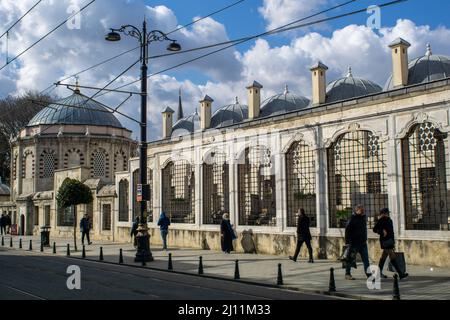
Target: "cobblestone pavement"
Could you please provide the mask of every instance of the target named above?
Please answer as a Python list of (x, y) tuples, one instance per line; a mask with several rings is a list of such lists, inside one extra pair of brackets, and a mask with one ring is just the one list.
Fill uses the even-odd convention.
[[(215, 251), (184, 248), (169, 248), (169, 251), (164, 251), (159, 247), (151, 246), (154, 261), (147, 263), (146, 267), (164, 270), (168, 270), (168, 254), (172, 254), (173, 271), (192, 274), (197, 274), (199, 266), (199, 257), (202, 256), (204, 275), (231, 280), (234, 276), (235, 270), (235, 261), (239, 259), (239, 271), (241, 280), (266, 285), (277, 285), (278, 264), (282, 265), (283, 287), (305, 292), (324, 293), (328, 292), (330, 276), (330, 268), (334, 268), (336, 294), (346, 297), (361, 299), (383, 299), (391, 300), (393, 296), (393, 273), (385, 270), (388, 279), (381, 279), (381, 289), (371, 291), (367, 286), (367, 280), (362, 270), (362, 265), (358, 263), (358, 269), (353, 271), (354, 281), (344, 279), (344, 271), (338, 261), (318, 260), (311, 264), (304, 260), (293, 262), (286, 257), (257, 254), (226, 254)], [(401, 299), (440, 300), (450, 300), (450, 269), (407, 265), (407, 271), (411, 276), (399, 282)], [(125, 264), (141, 266), (134, 262), (135, 250), (131, 243), (115, 243), (103, 241), (86, 246), (86, 259), (99, 260), (101, 246), (105, 262), (119, 263), (119, 250), (122, 249)], [(56, 242), (57, 256), (66, 256), (67, 244), (71, 246), (71, 257), (82, 257), (82, 248), (78, 240), (78, 251), (74, 252), (73, 239), (52, 238), (51, 243)], [(33, 243), (33, 251), (40, 251), (40, 237), (22, 237), (22, 250), (28, 250), (30, 239)], [(13, 237), (13, 249), (19, 250), (19, 237)], [(10, 246), (10, 237), (6, 236), (4, 240), (6, 249)], [(44, 254), (52, 255), (52, 248), (44, 248)]]

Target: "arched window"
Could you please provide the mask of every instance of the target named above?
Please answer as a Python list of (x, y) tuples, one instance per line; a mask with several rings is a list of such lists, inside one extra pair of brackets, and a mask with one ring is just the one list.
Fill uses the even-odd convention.
[(276, 226), (276, 207), (275, 176), (271, 154), (270, 150), (263, 146), (256, 146), (245, 149), (244, 162), (238, 165), (239, 187), (239, 225), (245, 225)]
[(91, 177), (94, 178), (98, 178), (102, 177), (109, 178), (109, 158), (108, 154), (105, 150), (100, 148), (94, 151), (91, 156)]
[(174, 162), (170, 162), (162, 171), (162, 206), (163, 210), (171, 219), (175, 223), (195, 223), (195, 205), (194, 201), (195, 189), (195, 180), (194, 169), (186, 160), (181, 160)]
[(127, 171), (128, 169), (128, 159), (126, 153), (122, 150), (118, 151), (117, 151), (114, 157), (114, 171), (116, 172)]
[(23, 179), (30, 179), (34, 178), (34, 163), (35, 165), (34, 155), (32, 151), (28, 150), (24, 153), (23, 157), (22, 170), (23, 171), (22, 176)]
[(229, 213), (229, 165), (226, 161), (226, 155), (223, 153), (212, 152), (208, 156), (203, 164), (203, 224), (220, 224), (223, 213)]
[(54, 150), (45, 150), (41, 153), (40, 158), (39, 164), (40, 170), (40, 178), (53, 178), (55, 169), (57, 168), (57, 159)]
[(124, 179), (119, 182), (119, 221), (122, 222), (128, 222), (129, 220), (129, 184), (128, 180)]
[(379, 137), (368, 131), (355, 131), (341, 135), (332, 145), (327, 151), (328, 165), (328, 179), (329, 211), (330, 227), (335, 228), (343, 228), (351, 215), (354, 207), (361, 203), (365, 208), (368, 228), (373, 227), (374, 223), (380, 209), (388, 206), (387, 182), (386, 167), (387, 167), (385, 158), (386, 150)]
[(431, 123), (416, 124), (402, 141), (403, 181), (406, 225), (406, 229), (433, 230), (449, 230), (450, 212), (450, 192), (448, 187), (450, 182), (449, 170), (446, 157), (448, 154), (448, 136), (440, 131)]
[(303, 142), (295, 142), (290, 147), (286, 155), (286, 170), (287, 192), (287, 226), (292, 227), (296, 227), (298, 214), (301, 208), (305, 209), (305, 213), (310, 219), (311, 227), (317, 227), (316, 214), (316, 167), (315, 152), (306, 144)]
[(78, 149), (74, 148), (67, 151), (64, 156), (64, 169), (72, 168), (82, 166), (84, 166), (85, 162), (84, 156), (82, 152)]

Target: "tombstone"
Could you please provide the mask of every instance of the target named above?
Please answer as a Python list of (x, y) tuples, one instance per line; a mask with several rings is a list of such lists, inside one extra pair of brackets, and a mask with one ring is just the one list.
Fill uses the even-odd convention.
[(256, 244), (253, 238), (253, 233), (251, 229), (249, 230), (244, 230), (242, 233), (242, 237), (241, 244), (244, 251), (244, 253), (256, 254), (257, 253)]

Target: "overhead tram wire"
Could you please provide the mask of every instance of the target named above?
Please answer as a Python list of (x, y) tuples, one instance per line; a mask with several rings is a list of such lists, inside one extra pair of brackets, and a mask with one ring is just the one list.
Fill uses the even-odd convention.
[[(234, 40), (219, 44), (208, 46), (211, 47), (223, 45), (227, 43), (233, 43), (227, 46), (181, 63), (149, 75), (148, 78), (152, 77), (157, 75), (180, 67), (187, 64), (201, 59), (219, 52), (223, 51), (232, 47), (249, 41), (258, 38), (262, 37), (276, 34), (313, 25), (316, 24), (334, 20), (350, 16), (367, 11), (367, 8), (356, 10), (357, 11), (348, 12), (343, 14), (322, 19), (298, 25), (292, 26), (292, 25), (311, 17), (304, 18), (288, 24), (284, 26), (253, 36), (240, 39)], [(409, 1), (407, 0), (396, 0), (385, 3), (378, 5), (380, 8), (389, 6)], [(141, 79), (139, 79), (113, 89), (117, 90), (141, 81)], [(98, 96), (100, 97), (111, 92), (106, 92)], [(157, 57), (173, 55), (171, 54), (162, 55)], [(354, 0), (346, 3), (347, 4), (358, 0)], [(322, 13), (318, 13), (313, 15), (314, 16), (321, 14)], [(201, 50), (201, 48), (197, 48), (196, 50)], [(328, 12), (331, 9), (327, 9)], [(194, 49), (190, 50), (194, 52)]]
[(0, 71), (16, 60), (30, 50), (39, 43), (45, 39), (54, 32), (66, 23), (75, 16), (82, 12), (83, 11), (96, 1), (97, 0), (91, 0), (90, 2), (83, 7), (78, 11), (70, 16), (50, 31), (45, 35), (39, 39), (26, 49), (16, 56), (10, 60), (4, 65), (0, 67)]
[[(79, 75), (98, 67), (109, 62), (118, 58), (128, 53), (138, 49), (141, 46), (138, 46), (123, 52), (117, 55), (102, 61), (92, 66), (59, 80), (59, 82), (62, 82)], [(247, 0), (240, 0), (213, 12), (205, 16), (195, 20), (194, 21), (177, 28), (167, 33), (169, 35), (193, 25), (207, 18), (215, 15), (231, 8)], [(57, 87), (53, 84), (41, 91), (40, 94), (42, 94), (47, 91), (53, 88), (51, 92)]]
[(1, 35), (0, 34), (0, 38), (1, 38), (6, 35), (10, 31), (26, 16), (37, 6), (44, 0), (40, 0), (37, 2), (24, 14), (15, 22)]

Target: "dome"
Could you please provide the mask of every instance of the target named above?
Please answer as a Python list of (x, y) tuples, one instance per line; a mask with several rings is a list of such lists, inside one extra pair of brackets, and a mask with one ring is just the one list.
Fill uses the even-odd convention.
[[(430, 45), (428, 45), (426, 54), (423, 56), (413, 60), (409, 64), (408, 85), (412, 85), (424, 83), (436, 80), (443, 79), (450, 77), (450, 57), (440, 55), (436, 55), (432, 54)], [(385, 90), (389, 90), (394, 89), (394, 87), (391, 74), (385, 86)]]
[(211, 122), (211, 128), (220, 128), (226, 126), (235, 124), (243, 121), (248, 118), (248, 106), (240, 104), (237, 98), (235, 104), (225, 106), (217, 110), (212, 117)]
[(329, 84), (326, 90), (327, 94), (326, 102), (329, 103), (338, 101), (345, 100), (368, 95), (381, 92), (383, 90), (380, 86), (373, 82), (365, 79), (355, 77), (354, 78), (350, 67), (349, 71), (346, 77), (341, 78)]
[(177, 136), (186, 135), (186, 134), (195, 132), (196, 130), (200, 128), (200, 118), (196, 110), (194, 113), (188, 116), (177, 121), (174, 125), (172, 129), (172, 136)]
[(89, 97), (85, 96), (78, 91), (80, 90), (75, 90), (71, 96), (60, 100), (53, 104), (51, 104), (43, 109), (30, 120), (27, 127), (42, 125), (54, 125), (58, 124), (65, 125), (81, 125), (104, 126), (108, 126), (118, 128), (123, 128), (118, 119), (106, 108), (100, 103), (94, 100), (89, 100)]
[(285, 92), (281, 94), (273, 96), (262, 103), (261, 113), (261, 117), (268, 117), (282, 114), (307, 108), (310, 104), (310, 100), (304, 97), (294, 95), (290, 93), (287, 86), (286, 87)]

